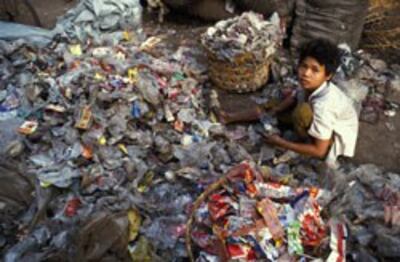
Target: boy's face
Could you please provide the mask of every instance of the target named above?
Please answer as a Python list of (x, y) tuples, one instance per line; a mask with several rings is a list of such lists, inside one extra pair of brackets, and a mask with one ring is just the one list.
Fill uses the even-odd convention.
[(320, 64), (317, 60), (311, 57), (306, 57), (300, 64), (298, 68), (298, 76), (301, 86), (306, 90), (313, 91), (320, 87), (323, 83), (331, 78), (333, 74), (327, 74), (325, 66)]

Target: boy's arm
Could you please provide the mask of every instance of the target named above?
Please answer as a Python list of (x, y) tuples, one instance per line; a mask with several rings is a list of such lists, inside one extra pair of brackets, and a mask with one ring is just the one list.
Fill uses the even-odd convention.
[(313, 137), (313, 143), (309, 144), (303, 143), (297, 143), (286, 140), (277, 135), (273, 135), (265, 137), (267, 143), (275, 145), (298, 153), (315, 157), (321, 158), (325, 157), (328, 152), (330, 146), (332, 142), (331, 139), (325, 140), (318, 139)]
[(225, 124), (237, 122), (242, 122), (255, 121), (259, 120), (263, 112), (261, 107), (257, 106), (248, 109), (234, 112), (228, 112), (221, 110), (217, 113), (221, 122)]
[(271, 113), (275, 114), (278, 113), (282, 112), (294, 105), (296, 101), (296, 99), (294, 95), (289, 95), (279, 104), (271, 109)]

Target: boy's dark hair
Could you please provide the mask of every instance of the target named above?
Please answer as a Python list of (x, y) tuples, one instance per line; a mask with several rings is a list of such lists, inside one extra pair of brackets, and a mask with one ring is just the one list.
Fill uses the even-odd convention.
[(319, 39), (312, 40), (306, 43), (301, 47), (300, 52), (299, 63), (301, 63), (305, 58), (310, 57), (316, 59), (318, 63), (325, 66), (327, 75), (331, 74), (334, 75), (339, 65), (340, 61), (340, 52), (338, 47), (330, 41), (326, 39), (318, 38)]

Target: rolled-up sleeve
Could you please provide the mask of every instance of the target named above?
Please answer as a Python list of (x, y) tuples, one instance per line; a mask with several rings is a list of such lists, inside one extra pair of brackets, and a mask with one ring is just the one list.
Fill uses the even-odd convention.
[(334, 119), (334, 114), (330, 110), (325, 107), (322, 107), (318, 105), (314, 105), (313, 108), (313, 120), (311, 125), (308, 131), (308, 134), (313, 137), (318, 139), (325, 140), (331, 139), (333, 133)]

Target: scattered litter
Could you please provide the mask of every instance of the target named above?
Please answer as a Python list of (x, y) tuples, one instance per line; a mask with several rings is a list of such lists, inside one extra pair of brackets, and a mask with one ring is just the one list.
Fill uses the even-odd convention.
[[(335, 174), (331, 187), (322, 187), (322, 182), (329, 174), (318, 172), (320, 162), (271, 147), (263, 143), (259, 132), (276, 132), (276, 118), (265, 116), (260, 122), (231, 128), (218, 123), (210, 111), (219, 105), (217, 93), (209, 88), (206, 65), (195, 58), (202, 52), (200, 48), (184, 45), (175, 50), (168, 48), (165, 37), (159, 34), (146, 38), (140, 27), (141, 7), (137, 1), (128, 0), (110, 1), (82, 1), (62, 18), (53, 32), (58, 32), (43, 48), (28, 40), (0, 41), (0, 175), (3, 183), (0, 192), (0, 211), (3, 219), (0, 224), (0, 245), (4, 261), (72, 259), (78, 261), (94, 260), (173, 261), (188, 259), (189, 254), (184, 242), (187, 222), (195, 209), (196, 225), (190, 236), (198, 261), (216, 261), (220, 257), (249, 260), (255, 258), (288, 260), (293, 257), (307, 260), (317, 258), (336, 260), (345, 257), (386, 260), (399, 258), (399, 175), (385, 172), (374, 166), (345, 166)], [(397, 83), (399, 76), (386, 65), (362, 53), (349, 54), (352, 63), (336, 78), (360, 104), (361, 119), (379, 122), (379, 113), (396, 114), (399, 109), (396, 103), (387, 101), (389, 92), (383, 92), (382, 87), (398, 92)], [(279, 35), (269, 34), (276, 21), (260, 23), (256, 14), (250, 13), (218, 25), (204, 36), (206, 41), (225, 58), (260, 45), (271, 44)], [(272, 68), (281, 77), (265, 87), (255, 99), (260, 105), (293, 90), (297, 83), (290, 60), (283, 53)], [(204, 205), (194, 208), (195, 202), (227, 173), (244, 161), (255, 164), (206, 197)], [(234, 39), (235, 49), (225, 49), (213, 40), (221, 36), (218, 28), (255, 30), (238, 36), (236, 31), (226, 36), (227, 41)], [(158, 56), (153, 55), (153, 49), (163, 49)], [(231, 26), (233, 21), (241, 23), (239, 27)]]
[(262, 60), (275, 53), (282, 36), (281, 35), (278, 16), (271, 18), (271, 21), (264, 21), (260, 15), (252, 12), (244, 13), (240, 16), (218, 22), (215, 26), (208, 28), (206, 33), (202, 35), (202, 44), (206, 47), (214, 54), (218, 56), (222, 60), (232, 60), (239, 55), (252, 52), (257, 59)]

